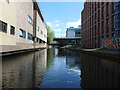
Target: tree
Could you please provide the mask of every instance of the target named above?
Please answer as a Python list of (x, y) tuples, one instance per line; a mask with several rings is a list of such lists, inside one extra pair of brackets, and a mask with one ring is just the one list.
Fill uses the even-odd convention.
[(47, 40), (48, 44), (51, 44), (53, 41), (54, 36), (54, 32), (51, 30), (50, 26), (47, 25)]

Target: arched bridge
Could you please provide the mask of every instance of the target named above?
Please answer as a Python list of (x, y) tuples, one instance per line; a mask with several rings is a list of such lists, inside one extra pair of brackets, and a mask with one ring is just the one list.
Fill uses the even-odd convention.
[(70, 38), (64, 37), (66, 38), (54, 38), (53, 41), (57, 41), (59, 45), (63, 45), (61, 46), (66, 45), (73, 45), (80, 44), (81, 40), (81, 37)]

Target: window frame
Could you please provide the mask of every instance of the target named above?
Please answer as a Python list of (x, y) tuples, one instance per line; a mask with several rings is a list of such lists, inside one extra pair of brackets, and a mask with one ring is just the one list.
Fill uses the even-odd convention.
[(19, 32), (19, 35), (20, 37), (25, 38), (26, 38), (26, 31), (22, 29), (20, 29), (18, 30), (22, 32), (22, 37)]
[(31, 24), (33, 24), (33, 20), (28, 14), (28, 22)]
[(15, 35), (15, 27), (11, 25), (10, 26), (10, 35)]
[[(28, 40), (32, 40), (33, 37), (32, 34), (28, 33)], [(30, 38), (29, 36), (30, 34)]]
[(4, 22), (0, 20), (0, 26), (1, 24), (0, 28), (1, 26), (0, 31), (1, 31), (5, 33), (7, 33), (7, 23)]

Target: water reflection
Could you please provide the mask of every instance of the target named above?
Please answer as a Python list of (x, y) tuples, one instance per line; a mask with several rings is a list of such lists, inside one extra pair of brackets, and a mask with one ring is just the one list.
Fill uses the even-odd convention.
[(114, 60), (110, 61), (109, 59), (105, 59), (98, 57), (97, 57), (90, 55), (81, 54), (81, 79), (82, 77), (81, 86), (84, 88), (116, 88), (120, 87), (119, 85), (120, 83), (120, 64), (118, 62), (114, 62)]
[[(47, 71), (46, 72), (44, 76), (44, 78), (40, 86), (38, 87), (43, 88), (80, 88), (80, 58), (78, 57), (76, 52), (72, 52), (72, 55), (71, 52), (61, 49), (53, 48), (51, 49), (48, 50), (48, 51), (48, 61), (46, 62), (51, 62), (51, 64), (50, 64), (51, 66), (49, 66)], [(51, 53), (49, 54), (49, 51)], [(50, 55), (51, 55), (50, 57), (49, 55)]]
[(17, 55), (9, 56), (3, 58), (3, 74), (2, 72), (3, 78), (3, 88), (36, 88), (34, 87), (43, 88), (90, 88), (113, 88), (120, 87), (119, 85), (120, 83), (120, 66), (119, 62), (114, 62), (114, 59), (105, 58), (101, 57), (97, 57), (93, 55), (89, 55), (78, 52), (61, 49), (53, 48), (47, 50), (45, 49), (40, 51), (28, 53), (26, 54), (21, 54)]
[(38, 87), (38, 86), (41, 82), (42, 81), (44, 72), (46, 68), (46, 65), (47, 61), (46, 63), (47, 56), (46, 58), (47, 50), (45, 49), (43, 50), (34, 52), (25, 54), (14, 55), (5, 57), (3, 57), (2, 62), (3, 60), (2, 65), (3, 72), (2, 74), (3, 80), (2, 84), (3, 82), (3, 88), (33, 88)]
[(53, 53), (53, 49), (50, 49), (50, 47), (47, 51), (47, 68), (50, 68), (53, 64), (54, 60)]

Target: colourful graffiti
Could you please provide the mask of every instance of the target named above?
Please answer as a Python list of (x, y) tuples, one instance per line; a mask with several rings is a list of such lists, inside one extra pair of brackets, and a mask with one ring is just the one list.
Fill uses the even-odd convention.
[(106, 38), (101, 40), (101, 48), (117, 48), (115, 49), (120, 48), (120, 38), (113, 37), (111, 38)]

